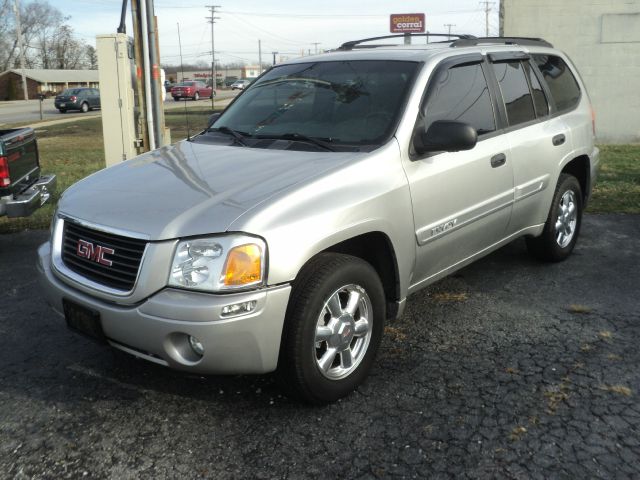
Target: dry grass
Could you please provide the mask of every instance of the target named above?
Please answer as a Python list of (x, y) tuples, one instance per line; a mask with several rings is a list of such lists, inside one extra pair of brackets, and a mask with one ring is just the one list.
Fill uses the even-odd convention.
[(527, 432), (527, 428), (523, 426), (516, 426), (511, 432), (509, 436), (512, 441), (517, 441), (521, 439), (523, 435)]
[(603, 390), (614, 393), (626, 396), (631, 396), (633, 392), (632, 391), (631, 389), (625, 386), (621, 385), (602, 385), (600, 388)]
[(568, 310), (570, 313), (581, 314), (586, 314), (591, 312), (593, 310), (589, 307), (584, 305), (576, 304), (571, 304), (573, 305), (569, 305)]
[(544, 394), (544, 396), (547, 400), (548, 413), (554, 414), (561, 403), (565, 402), (569, 397), (568, 389), (569, 389), (568, 383), (563, 382), (558, 385), (550, 387)]
[(437, 292), (432, 294), (432, 297), (435, 301), (444, 303), (447, 302), (463, 302), (468, 299), (468, 295), (465, 293), (443, 292)]
[(385, 335), (387, 336), (394, 341), (398, 341), (400, 342), (406, 340), (407, 337), (405, 333), (400, 329), (396, 327), (387, 326), (384, 330)]

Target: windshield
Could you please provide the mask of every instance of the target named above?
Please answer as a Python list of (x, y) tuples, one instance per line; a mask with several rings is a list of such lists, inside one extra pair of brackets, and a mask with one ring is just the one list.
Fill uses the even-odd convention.
[(189, 87), (190, 86), (194, 86), (195, 84), (195, 82), (182, 82), (175, 85), (176, 86), (180, 86), (184, 87), (185, 86)]
[(250, 86), (214, 123), (212, 129), (230, 129), (249, 138), (305, 137), (321, 140), (338, 149), (342, 146), (360, 146), (359, 150), (370, 150), (383, 144), (394, 132), (405, 98), (408, 93), (419, 64), (415, 62), (397, 61), (337, 61), (333, 62), (301, 63), (275, 67)]
[(62, 95), (66, 96), (77, 95), (78, 95), (84, 90), (80, 89), (65, 89), (67, 90), (63, 91)]

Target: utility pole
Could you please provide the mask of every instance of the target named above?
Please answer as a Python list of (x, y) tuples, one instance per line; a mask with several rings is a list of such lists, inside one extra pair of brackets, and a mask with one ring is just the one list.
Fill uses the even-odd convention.
[(276, 63), (276, 56), (278, 53), (277, 51), (273, 51), (272, 53), (273, 57), (273, 65), (277, 64)]
[(322, 42), (312, 42), (312, 46), (313, 44), (315, 48), (315, 54), (318, 54), (318, 45), (322, 44), (320, 43)]
[(218, 5), (210, 5), (206, 7), (209, 8), (211, 15), (210, 17), (206, 17), (211, 25), (211, 39), (212, 61), (211, 67), (212, 79), (212, 86), (213, 92), (211, 98), (211, 103), (212, 111), (215, 107), (214, 101), (215, 95), (214, 95), (217, 85), (217, 75), (215, 63), (214, 36), (214, 28), (215, 20), (220, 18), (215, 16), (216, 8), (222, 8)]
[(262, 72), (262, 56), (261, 41), (262, 40), (258, 39), (258, 49), (259, 67), (259, 74), (263, 73)]
[(27, 101), (28, 99), (28, 92), (26, 78), (24, 68), (25, 70), (24, 48), (22, 36), (21, 22), (20, 17), (20, 11), (19, 0), (14, 0), (14, 11), (16, 19), (16, 23), (17, 39), (20, 52), (20, 62), (22, 82), (24, 100)]
[(451, 30), (451, 28), (456, 26), (456, 24), (444, 24), (445, 27), (448, 27), (448, 40), (450, 40)]
[(489, 38), (489, 14), (491, 10), (491, 6), (495, 4), (495, 2), (486, 1), (482, 1), (479, 3), (484, 5), (485, 15), (485, 36)]

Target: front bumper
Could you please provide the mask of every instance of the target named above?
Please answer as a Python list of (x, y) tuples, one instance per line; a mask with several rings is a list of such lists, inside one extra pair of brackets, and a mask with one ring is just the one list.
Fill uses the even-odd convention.
[(29, 216), (46, 203), (48, 202), (51, 196), (56, 191), (57, 180), (55, 175), (41, 176), (33, 185), (31, 185), (28, 189), (13, 197), (2, 201), (2, 208), (8, 217), (12, 218)]
[[(37, 264), (42, 290), (47, 301), (58, 314), (63, 315), (62, 299), (67, 299), (99, 313), (103, 330), (110, 345), (147, 360), (177, 369), (206, 374), (233, 374), (266, 373), (276, 369), (279, 353), (282, 329), (291, 287), (286, 285), (256, 291), (222, 295), (209, 294), (166, 288), (135, 305), (125, 306), (101, 300), (77, 290), (60, 279), (52, 269), (50, 242), (39, 247)], [(246, 301), (257, 301), (256, 309), (249, 314), (230, 318), (221, 317), (221, 310), (225, 306)], [(204, 347), (204, 354), (200, 359), (195, 358), (188, 342), (188, 335), (196, 337)]]

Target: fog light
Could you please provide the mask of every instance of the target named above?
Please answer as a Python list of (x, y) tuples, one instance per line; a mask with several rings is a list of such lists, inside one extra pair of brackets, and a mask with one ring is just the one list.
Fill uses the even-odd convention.
[(204, 348), (201, 342), (196, 338), (192, 336), (189, 336), (189, 343), (192, 349), (198, 356), (202, 357), (204, 353)]
[(256, 307), (258, 301), (252, 300), (254, 301), (248, 301), (236, 304), (228, 305), (222, 308), (221, 313), (222, 317), (236, 316), (252, 312)]

